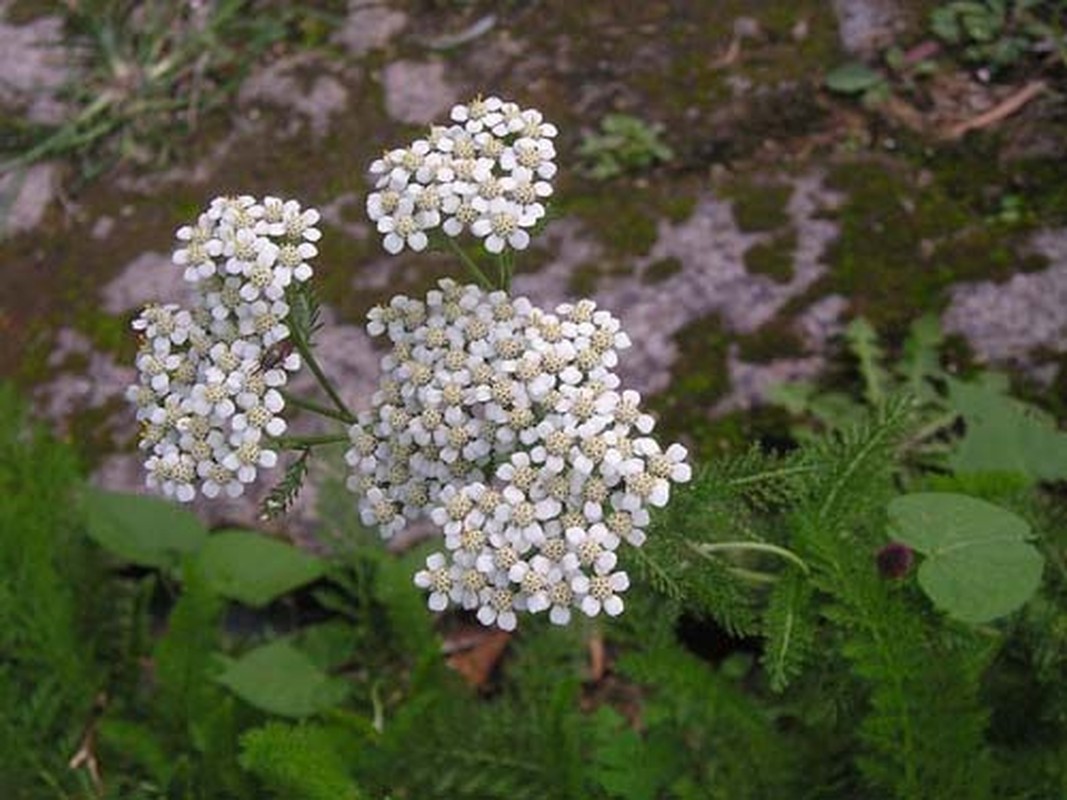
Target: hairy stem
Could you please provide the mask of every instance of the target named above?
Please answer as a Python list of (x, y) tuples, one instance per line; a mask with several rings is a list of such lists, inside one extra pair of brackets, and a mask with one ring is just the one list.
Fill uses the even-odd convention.
[(333, 386), (328, 379), (314, 356), (305, 331), (299, 330), (294, 325), (292, 337), (298, 351), (320, 385), (327, 394), (341, 416), (339, 418), (347, 422), (355, 421), (355, 417), (345, 404)]
[(694, 551), (710, 559), (716, 552), (743, 551), (751, 551), (772, 554), (790, 561), (796, 565), (806, 574), (811, 573), (808, 565), (802, 558), (792, 551), (780, 546), (764, 542), (748, 541), (741, 541), (706, 543), (697, 543), (689, 541), (689, 547)]
[(294, 406), (320, 415), (329, 418), (338, 420), (347, 424), (351, 424), (355, 421), (354, 417), (347, 413), (343, 413), (327, 406), (322, 405), (308, 399), (297, 396), (283, 390), (282, 389), (281, 393), (286, 402)]
[(452, 237), (445, 236), (445, 240), (448, 245), (483, 287), (490, 290), (494, 288), (493, 283), (466, 252), (466, 251), (457, 244)]
[(323, 445), (349, 441), (348, 434), (325, 434), (305, 436), (277, 437), (271, 440), (278, 448), (294, 450), (305, 450), (309, 448)]

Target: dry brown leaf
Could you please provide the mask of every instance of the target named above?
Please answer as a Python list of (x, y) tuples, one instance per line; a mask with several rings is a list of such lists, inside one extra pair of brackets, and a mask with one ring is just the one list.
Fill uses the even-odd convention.
[(503, 654), (511, 637), (510, 633), (497, 629), (479, 628), (461, 629), (447, 638), (444, 650), (448, 655), (445, 662), (460, 674), (472, 687), (480, 689), (486, 685), (493, 671)]

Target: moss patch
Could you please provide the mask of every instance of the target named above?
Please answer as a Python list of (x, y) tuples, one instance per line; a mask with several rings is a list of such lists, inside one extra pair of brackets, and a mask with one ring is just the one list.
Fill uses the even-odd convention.
[(95, 349), (115, 355), (117, 361), (132, 363), (137, 349), (137, 337), (130, 327), (129, 322), (125, 316), (114, 316), (101, 311), (94, 307), (80, 309), (75, 319), (75, 328), (87, 336)]
[(647, 266), (641, 275), (641, 280), (647, 284), (655, 284), (660, 283), (679, 273), (683, 270), (683, 264), (676, 258), (672, 257), (658, 260)]
[(745, 252), (744, 258), (746, 269), (753, 274), (764, 275), (779, 283), (788, 283), (792, 280), (794, 272), (794, 255), (796, 250), (797, 240), (795, 231), (790, 229), (752, 247)]
[(731, 201), (735, 220), (739, 228), (745, 232), (774, 231), (788, 224), (790, 220), (786, 210), (786, 206), (792, 194), (792, 187), (787, 184), (740, 180), (733, 180), (720, 189), (723, 196)]
[(731, 337), (716, 314), (693, 321), (679, 330), (675, 337), (678, 347), (678, 356), (672, 368), (672, 381), (669, 389), (651, 400), (650, 406), (656, 412), (665, 436), (684, 439), (692, 443), (699, 451), (713, 446), (715, 439), (708, 411), (730, 388), (727, 366), (727, 353)]
[(980, 217), (981, 199), (973, 191), (955, 191), (953, 185), (922, 178), (906, 164), (888, 160), (868, 160), (837, 165), (829, 177), (829, 185), (848, 197), (837, 213), (841, 233), (827, 254), (832, 270), (822, 289), (841, 293), (850, 298), (857, 313), (866, 316), (879, 329), (894, 335), (902, 334), (909, 321), (924, 311), (940, 311), (947, 299), (947, 288), (958, 281), (1007, 278), (1020, 266), (1016, 247), (1021, 241), (1017, 231), (1006, 231)]
[(593, 231), (597, 234), (609, 253), (619, 256), (639, 256), (648, 254), (657, 239), (657, 210), (652, 197), (645, 198), (638, 193), (616, 191), (599, 191), (573, 197), (562, 202), (560, 212), (562, 216), (576, 215)]
[(752, 334), (737, 337), (738, 355), (743, 361), (750, 363), (766, 363), (779, 358), (799, 357), (804, 355), (804, 347), (800, 337), (793, 327), (793, 319), (779, 314)]

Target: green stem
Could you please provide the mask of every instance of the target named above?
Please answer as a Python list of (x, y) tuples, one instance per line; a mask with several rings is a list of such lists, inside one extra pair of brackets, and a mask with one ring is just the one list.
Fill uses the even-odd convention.
[(456, 243), (452, 237), (446, 236), (445, 240), (449, 246), (482, 285), (483, 287), (491, 290), (495, 287), (492, 282), (463, 249)]
[(278, 437), (271, 440), (273, 444), (282, 449), (299, 450), (305, 450), (312, 447), (323, 445), (349, 441), (348, 434), (324, 434), (307, 436)]
[(510, 291), (514, 259), (513, 253), (509, 250), (506, 250), (497, 257), (498, 270), (502, 289), (505, 291)]
[(380, 682), (376, 681), (371, 688), (371, 699), (373, 711), (372, 725), (376, 732), (380, 734), (384, 732), (384, 706), (381, 699), (380, 686)]
[(792, 551), (776, 545), (764, 542), (748, 541), (734, 541), (730, 542), (702, 543), (689, 542), (689, 547), (696, 552), (708, 558), (713, 557), (713, 553), (735, 551), (748, 551), (761, 552), (775, 555), (790, 561), (796, 565), (806, 574), (810, 573), (810, 568), (802, 558)]
[(728, 567), (727, 569), (730, 574), (747, 581), (758, 584), (773, 584), (778, 582), (778, 577), (772, 574), (747, 569), (740, 567)]
[(350, 423), (354, 421), (355, 417), (345, 404), (326, 376), (313, 354), (309, 343), (305, 338), (305, 332), (297, 330), (294, 326), (292, 337), (298, 351), (320, 385), (327, 394), (341, 415), (341, 419)]
[(338, 420), (347, 424), (351, 424), (355, 421), (351, 416), (342, 413), (336, 410), (282, 390), (281, 393), (286, 402), (297, 407), (329, 418)]

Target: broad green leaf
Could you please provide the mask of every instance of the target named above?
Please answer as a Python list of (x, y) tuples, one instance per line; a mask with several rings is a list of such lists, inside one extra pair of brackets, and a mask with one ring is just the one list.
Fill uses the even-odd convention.
[(837, 67), (826, 75), (825, 84), (830, 90), (845, 94), (859, 94), (875, 87), (884, 82), (883, 76), (879, 73), (862, 64), (853, 62)]
[(322, 560), (306, 553), (291, 545), (250, 531), (232, 530), (216, 533), (209, 537), (200, 554), (200, 563), (209, 584), (218, 593), (251, 606), (264, 606), (279, 596), (322, 576), (326, 565)]
[(252, 650), (236, 660), (227, 660), (225, 669), (216, 679), (252, 706), (276, 715), (298, 718), (324, 711), (340, 703), (348, 693), (350, 687), (344, 681), (329, 676), (314, 665), (310, 658), (283, 640), (277, 640)]
[(930, 492), (905, 495), (894, 499), (888, 508), (894, 538), (926, 556), (918, 572), (919, 585), (935, 604), (951, 616), (966, 622), (981, 623), (1009, 614), (1023, 605), (1039, 587), (1044, 562), (1041, 554), (1026, 541), (1030, 535), (1030, 525), (1014, 513), (985, 501), (959, 494)]
[(149, 567), (168, 568), (176, 566), (183, 554), (194, 553), (201, 547), (207, 537), (207, 531), (193, 513), (172, 502), (149, 496), (111, 492), (88, 487), (83, 496), (88, 535), (101, 546), (122, 558), (133, 563)]
[(1067, 434), (1057, 430), (1053, 419), (1038, 409), (1009, 397), (993, 379), (983, 383), (949, 382), (949, 402), (965, 418), (966, 432), (950, 459), (950, 465), (956, 472), (1019, 472), (1031, 481), (1067, 479)]

